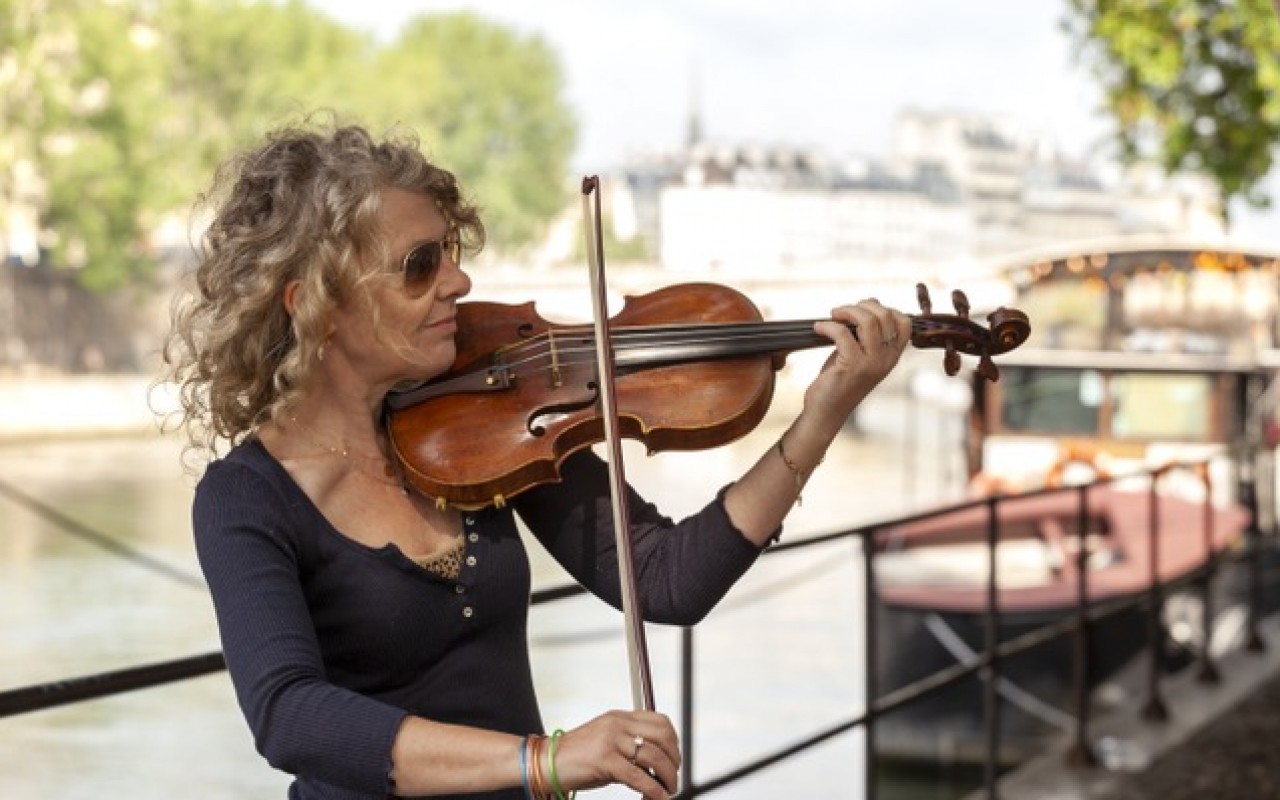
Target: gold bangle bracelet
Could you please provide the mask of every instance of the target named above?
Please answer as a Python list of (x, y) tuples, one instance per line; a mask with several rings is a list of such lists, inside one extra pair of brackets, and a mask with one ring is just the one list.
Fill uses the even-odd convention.
[[(808, 477), (812, 470), (806, 471), (799, 468), (787, 455), (784, 449), (782, 439), (777, 440), (777, 451), (787, 469), (791, 472), (793, 478), (795, 483), (797, 495), (795, 505), (801, 505), (802, 501), (801, 492)], [(813, 469), (822, 463), (822, 459), (819, 460)]]

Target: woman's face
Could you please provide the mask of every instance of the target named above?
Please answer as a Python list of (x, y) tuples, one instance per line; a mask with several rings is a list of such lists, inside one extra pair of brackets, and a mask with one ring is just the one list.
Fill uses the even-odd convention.
[[(389, 247), (390, 263), (365, 265), (374, 276), (369, 286), (370, 297), (380, 313), (376, 324), (359, 302), (346, 302), (336, 310), (328, 351), (340, 356), (370, 384), (392, 384), (406, 380), (426, 380), (446, 371), (455, 359), (455, 303), (469, 292), (472, 283), (453, 256), (459, 251), (448, 246), (430, 247), (434, 243), (448, 243), (458, 236), (432, 198), (395, 188), (384, 190), (381, 226)], [(413, 268), (406, 277), (405, 258), (421, 245), (429, 245), (415, 254)], [(440, 256), (433, 272), (427, 275), (422, 265), (436, 263), (432, 251)]]

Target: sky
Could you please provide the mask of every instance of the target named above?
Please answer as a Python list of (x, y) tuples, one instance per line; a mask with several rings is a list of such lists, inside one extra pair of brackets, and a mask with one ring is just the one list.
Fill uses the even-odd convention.
[[(1087, 156), (1104, 152), (1109, 123), (1098, 111), (1101, 95), (1084, 66), (1075, 61), (1070, 40), (1059, 28), (1066, 0), (595, 0), (309, 0), (310, 4), (343, 22), (390, 38), (407, 18), (421, 13), (466, 9), (546, 39), (559, 54), (566, 73), (566, 98), (578, 116), (579, 140), (573, 164), (585, 174), (606, 170), (628, 156), (678, 147), (684, 141), (691, 109), (697, 106), (708, 139), (767, 145), (818, 146), (835, 155), (888, 156), (895, 118), (904, 109), (978, 112), (1000, 117), (1043, 137), (1069, 156)], [(1236, 215), (1244, 232), (1280, 245), (1280, 213)], [(1280, 178), (1274, 172), (1267, 185), (1280, 196)]]

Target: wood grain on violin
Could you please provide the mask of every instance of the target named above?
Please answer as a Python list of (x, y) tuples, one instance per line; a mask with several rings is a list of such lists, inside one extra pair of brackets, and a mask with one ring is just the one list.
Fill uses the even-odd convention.
[[(558, 480), (559, 464), (570, 454), (603, 440), (594, 338), (591, 326), (554, 326), (534, 312), (534, 304), (512, 305), (471, 301), (458, 306), (457, 358), (448, 373), (419, 386), (388, 396), (389, 438), (408, 482), (441, 504), (469, 508), (498, 504), (535, 485)], [(832, 344), (813, 330), (814, 320), (765, 322), (753, 302), (732, 288), (707, 282), (670, 286), (642, 296), (630, 297), (610, 323), (615, 369), (619, 429), (624, 436), (642, 441), (650, 451), (707, 449), (725, 444), (750, 432), (764, 416), (772, 400), (775, 374), (790, 352)], [(1015, 349), (1030, 336), (1029, 319), (1019, 311), (1003, 308), (989, 315), (990, 329), (969, 318), (968, 301), (961, 292), (952, 292), (956, 314), (933, 314), (926, 287), (917, 286), (923, 314), (911, 316), (913, 346), (944, 349), (946, 373), (957, 374), (961, 353), (979, 357), (978, 374), (993, 381), (999, 374), (990, 357)]]

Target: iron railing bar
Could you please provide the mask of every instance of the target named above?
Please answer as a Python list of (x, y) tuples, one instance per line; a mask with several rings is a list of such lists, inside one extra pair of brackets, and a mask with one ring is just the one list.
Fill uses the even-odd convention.
[(865, 714), (827, 728), (798, 741), (794, 744), (752, 761), (708, 781), (690, 784), (673, 796), (673, 800), (683, 800), (705, 794), (742, 779), (818, 745), (834, 737), (847, 732), (865, 723)]
[(0, 493), (62, 530), (115, 555), (126, 559), (192, 588), (206, 589), (207, 585), (201, 578), (105, 534), (24, 493), (6, 481), (0, 480)]
[(0, 692), (0, 718), (76, 702), (104, 697), (206, 675), (225, 669), (225, 662), (220, 651), (175, 660), (67, 679)]

